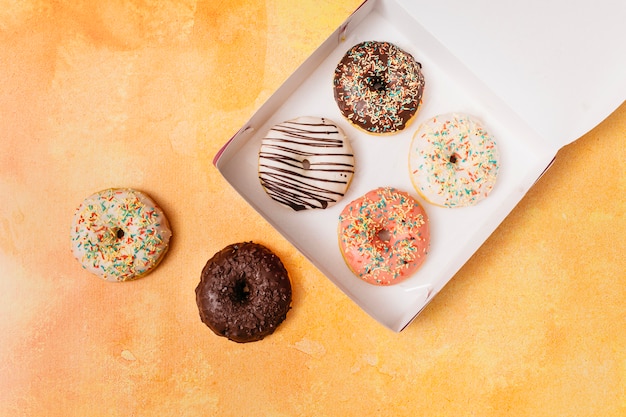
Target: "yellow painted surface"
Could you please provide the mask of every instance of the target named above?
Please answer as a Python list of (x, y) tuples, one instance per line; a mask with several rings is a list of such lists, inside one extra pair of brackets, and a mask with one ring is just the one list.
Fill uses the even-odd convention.
[[(560, 151), (555, 164), (442, 292), (404, 332), (396, 334), (382, 327), (357, 307), (272, 228), (226, 183), (210, 162), (217, 151), (296, 67), (359, 5), (361, 0), (285, 1), (280, 0), (82, 1), (4, 1), (0, 7), (0, 344), (0, 415), (5, 416), (416, 416), (625, 416), (626, 408), (626, 104), (622, 106), (596, 128)], [(207, 258), (229, 243), (250, 239), (271, 246), (290, 270), (294, 291), (293, 309), (276, 333), (263, 341), (242, 345), (215, 336), (199, 319), (193, 292)], [(132, 283), (109, 284), (82, 270), (69, 251), (69, 225), (75, 208), (89, 193), (109, 187), (134, 187), (147, 192), (164, 208), (175, 232), (170, 251), (155, 273)]]

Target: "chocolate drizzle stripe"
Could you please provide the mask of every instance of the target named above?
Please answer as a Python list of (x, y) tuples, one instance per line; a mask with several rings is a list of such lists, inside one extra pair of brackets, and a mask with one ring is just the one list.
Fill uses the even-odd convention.
[[(321, 171), (338, 172), (353, 172), (353, 165), (349, 163), (325, 161), (323, 162), (314, 162), (310, 163), (309, 171), (313, 171), (317, 170)], [(302, 168), (302, 162), (300, 159), (294, 158), (286, 154), (267, 152), (260, 152), (260, 158), (269, 160), (284, 164), (296, 168)], [(324, 167), (331, 166), (345, 167), (349, 169), (329, 169), (319, 168), (313, 169), (314, 166)], [(316, 156), (316, 154), (310, 153), (297, 153), (302, 157), (311, 157)], [(327, 156), (348, 157), (352, 157), (352, 154), (335, 154)], [(263, 165), (267, 167), (271, 165)]]
[[(321, 208), (326, 208), (330, 202), (336, 201), (336, 197), (340, 197), (344, 194), (330, 192), (324, 189), (296, 182), (288, 182), (280, 181), (279, 177), (270, 176), (264, 179), (263, 184), (267, 192), (273, 199), (291, 207), (295, 210), (301, 210), (308, 207), (312, 208), (318, 206), (312, 206), (310, 202), (312, 200), (317, 202)], [(276, 178), (279, 181), (271, 181)]]
[(271, 198), (296, 210), (311, 208), (326, 208), (343, 196), (354, 172), (353, 153), (345, 143), (345, 139), (336, 125), (332, 124), (326, 119), (313, 119), (322, 121), (322, 123), (300, 123), (291, 121), (274, 126), (263, 139), (259, 156), (259, 175), (261, 183)]

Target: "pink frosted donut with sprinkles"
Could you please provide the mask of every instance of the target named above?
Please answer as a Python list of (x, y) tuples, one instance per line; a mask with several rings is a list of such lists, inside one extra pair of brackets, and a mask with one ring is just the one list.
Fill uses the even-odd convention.
[(163, 258), (168, 249), (169, 241), (172, 234), (167, 219), (162, 211), (149, 196), (139, 191), (131, 189), (112, 188), (95, 193), (84, 200), (77, 209), (72, 221), (71, 232), (71, 247), (74, 257), (82, 264), (83, 268), (107, 281), (116, 282), (129, 281), (145, 275), (154, 269)]
[(414, 187), (429, 203), (444, 207), (465, 207), (475, 205), (489, 195), (495, 185), (499, 169), (499, 154), (495, 141), (476, 118), (465, 114), (447, 114), (437, 116), (423, 123), (414, 134), (409, 154), (409, 165), (410, 177)]
[(426, 258), (430, 243), (430, 234), (428, 218), (424, 208), (408, 193), (389, 187), (382, 187), (373, 190), (348, 204), (341, 213), (339, 219), (339, 244), (343, 258), (353, 273), (366, 282), (381, 286), (397, 284), (412, 276), (422, 265)]
[(413, 56), (390, 42), (364, 41), (350, 48), (335, 68), (333, 83), (335, 100), (341, 113), (349, 122), (371, 134), (393, 134), (405, 129), (416, 114), (421, 104), (425, 82), (420, 63), (415, 60)]

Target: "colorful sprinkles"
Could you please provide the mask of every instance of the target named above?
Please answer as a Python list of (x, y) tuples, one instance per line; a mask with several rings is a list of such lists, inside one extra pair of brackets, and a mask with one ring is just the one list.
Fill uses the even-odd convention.
[(335, 69), (334, 78), (334, 96), (341, 112), (350, 122), (372, 134), (384, 134), (397, 132), (405, 128), (416, 113), (420, 105), (425, 83), (420, 64), (408, 53), (388, 42), (366, 41), (353, 46), (344, 56)]
[(73, 219), (71, 234), (72, 251), (75, 257), (86, 269), (108, 281), (120, 282), (137, 278), (148, 273), (158, 264), (167, 250), (171, 233), (168, 222), (163, 212), (147, 195), (133, 189), (107, 189), (94, 194), (85, 199), (78, 208)]
[(447, 207), (462, 207), (474, 205), (488, 196), (495, 184), (499, 169), (499, 153), (495, 142), (479, 121), (471, 116), (463, 114), (445, 114), (433, 118), (422, 124), (415, 133), (409, 154), (409, 167), (411, 179), (416, 190), (430, 202), (437, 205)]
[(346, 206), (339, 217), (339, 238), (340, 248), (346, 262), (353, 272), (364, 281), (376, 285), (390, 285), (399, 283), (409, 277), (423, 264), (429, 249), (430, 237), (428, 218), (424, 209), (416, 200), (407, 193), (390, 187), (382, 187), (371, 191)]

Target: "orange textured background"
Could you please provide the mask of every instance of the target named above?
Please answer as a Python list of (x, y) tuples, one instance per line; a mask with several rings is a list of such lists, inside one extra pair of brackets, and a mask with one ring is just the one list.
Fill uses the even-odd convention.
[[(559, 152), (556, 163), (424, 312), (403, 333), (393, 334), (366, 315), (261, 218), (227, 184), (210, 162), (217, 151), (296, 67), (358, 6), (362, 0), (103, 1), (5, 1), (0, 9), (0, 371), (0, 416), (335, 416), (339, 415), (528, 416), (626, 416), (626, 145), (626, 104), (593, 130)], [(153, 274), (132, 283), (108, 284), (83, 271), (69, 252), (69, 225), (75, 208), (88, 194), (107, 187), (134, 187), (148, 192), (166, 211), (175, 233), (168, 256)], [(242, 345), (217, 337), (200, 322), (193, 293), (207, 259), (229, 243), (256, 240), (275, 250), (290, 271), (294, 289), (293, 309), (275, 334), (260, 342)]]

